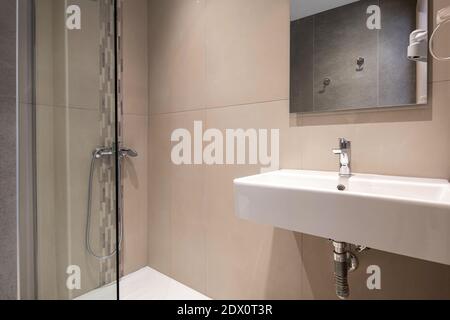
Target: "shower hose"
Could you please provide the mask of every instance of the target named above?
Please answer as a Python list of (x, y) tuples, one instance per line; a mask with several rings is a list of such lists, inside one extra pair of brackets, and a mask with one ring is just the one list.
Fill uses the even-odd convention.
[[(117, 247), (111, 252), (104, 256), (96, 254), (92, 248), (91, 243), (91, 231), (92, 209), (91, 207), (92, 203), (92, 186), (96, 160), (100, 159), (106, 155), (112, 155), (113, 153), (112, 149), (97, 149), (93, 152), (91, 160), (89, 177), (88, 190), (87, 213), (87, 219), (85, 236), (86, 248), (89, 254), (101, 261), (106, 260), (115, 256), (117, 252)], [(122, 216), (122, 210), (119, 206), (118, 218), (119, 228), (119, 242), (118, 247), (120, 251), (122, 242), (123, 229)], [(119, 163), (118, 174), (120, 180), (121, 176), (121, 163)]]
[(439, 61), (450, 61), (450, 56), (446, 57), (442, 57), (437, 55), (435, 52), (433, 44), (435, 37), (439, 30), (445, 25), (450, 23), (450, 17), (447, 17), (443, 22), (439, 23), (433, 32), (429, 40), (429, 50), (431, 54), (433, 57), (434, 58)]

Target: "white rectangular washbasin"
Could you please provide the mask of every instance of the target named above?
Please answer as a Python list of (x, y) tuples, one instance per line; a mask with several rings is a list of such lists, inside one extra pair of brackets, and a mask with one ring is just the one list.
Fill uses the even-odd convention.
[(235, 208), (236, 214), (241, 218), (285, 229), (343, 242), (361, 245), (380, 250), (450, 265), (450, 183), (444, 180), (384, 176), (361, 174), (355, 174), (349, 178), (340, 178), (338, 174), (333, 172), (302, 171), (298, 170), (282, 170), (238, 179), (234, 180)]

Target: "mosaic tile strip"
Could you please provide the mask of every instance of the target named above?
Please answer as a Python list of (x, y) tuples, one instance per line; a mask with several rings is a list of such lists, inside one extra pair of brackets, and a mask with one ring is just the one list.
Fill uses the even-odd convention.
[[(115, 80), (115, 50), (114, 7), (116, 1), (112, 0), (100, 0), (100, 46), (99, 50), (100, 56), (100, 106), (99, 110), (100, 128), (100, 133), (102, 145), (110, 147), (115, 147), (115, 128), (116, 124), (115, 113)], [(115, 190), (115, 161), (112, 157), (103, 159), (100, 169), (99, 182), (101, 187), (99, 232), (102, 254), (106, 255), (114, 251), (116, 246), (116, 219), (115, 204), (117, 200)], [(99, 278), (101, 286), (112, 282), (116, 280), (116, 256), (101, 262)], [(122, 88), (121, 84), (122, 64), (120, 54), (118, 67), (118, 115), (117, 124), (119, 132), (119, 143), (122, 136)], [(117, 0), (119, 19), (117, 36), (119, 41), (118, 49), (121, 51), (121, 25), (122, 9), (121, 0)]]

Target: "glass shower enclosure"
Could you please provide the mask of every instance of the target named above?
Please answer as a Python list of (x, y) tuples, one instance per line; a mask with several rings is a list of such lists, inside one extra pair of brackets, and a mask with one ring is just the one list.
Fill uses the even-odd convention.
[(120, 88), (119, 23), (119, 3), (115, 0), (18, 0), (19, 12), (19, 148), (20, 169), (19, 180), (20, 191), (19, 202), (21, 295), (23, 299), (119, 299), (118, 279), (120, 272), (120, 251), (122, 235), (120, 224), (119, 178), (120, 172), (118, 149), (120, 142), (120, 99), (118, 93)]

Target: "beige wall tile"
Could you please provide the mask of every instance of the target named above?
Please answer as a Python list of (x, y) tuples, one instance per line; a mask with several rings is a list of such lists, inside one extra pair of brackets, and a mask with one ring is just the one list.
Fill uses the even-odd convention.
[(302, 273), (302, 298), (308, 300), (315, 299), (336, 300), (337, 298), (335, 292), (334, 284), (332, 246), (327, 239), (318, 238), (307, 235), (302, 235), (302, 256), (303, 260)]
[(205, 107), (216, 107), (284, 99), (288, 99), (288, 79), (284, 78), (289, 71), (288, 57), (289, 29), (289, 1), (274, 2), (267, 0), (261, 5), (261, 1), (219, 1), (211, 0), (189, 1), (172, 0), (163, 2), (155, 0), (149, 2), (149, 97), (151, 112), (155, 114), (200, 109)]
[(252, 278), (257, 279), (255, 292), (261, 292), (264, 299), (286, 299), (291, 300), (298, 299), (302, 299), (302, 276), (301, 272), (303, 263), (302, 256), (302, 243), (301, 234), (295, 233), (290, 231), (274, 228), (272, 234), (270, 241), (261, 253), (259, 260), (258, 266)]
[(37, 190), (36, 194), (37, 200), (37, 231), (40, 236), (37, 239), (37, 246), (39, 253), (37, 260), (38, 275), (37, 280), (41, 284), (38, 288), (38, 294), (40, 297), (57, 298), (57, 280), (55, 276), (56, 272), (56, 241), (55, 192), (55, 173), (53, 169), (55, 160), (54, 153), (54, 107), (36, 106), (36, 140), (37, 144), (36, 180)]
[(288, 75), (289, 71), (289, 1), (255, 0), (242, 1), (238, 0), (208, 0), (206, 4), (206, 42), (207, 106), (211, 107), (235, 105), (284, 99), (288, 99), (289, 91)]
[(123, 4), (123, 72), (124, 108), (123, 113), (130, 114), (148, 115), (148, 17), (147, 0), (126, 0)]
[(53, 47), (54, 59), (53, 63), (54, 79), (54, 104), (58, 106), (66, 106), (98, 110), (100, 102), (100, 96), (99, 92), (100, 82), (99, 76), (100, 72), (100, 40), (99, 3), (94, 1), (71, 0), (68, 4), (75, 4), (79, 5), (82, 11), (82, 21), (81, 30), (67, 30), (65, 25), (64, 2), (53, 0)]
[[(66, 149), (68, 138), (67, 133), (69, 126), (68, 110), (54, 107), (54, 130), (53, 134), (54, 152), (53, 157), (55, 158), (53, 171), (54, 169), (55, 211), (60, 214), (55, 214), (55, 231), (57, 240), (55, 244), (57, 255), (56, 257), (57, 271), (55, 275), (57, 288), (58, 296), (68, 298), (68, 292), (61, 282), (64, 276), (62, 271), (67, 264), (69, 253), (69, 249), (70, 236), (68, 236), (69, 216), (69, 201), (68, 180), (69, 162), (70, 156)], [(56, 154), (58, 154), (58, 161), (56, 161)], [(36, 146), (39, 148), (39, 141)], [(40, 123), (35, 125), (39, 127)], [(39, 202), (39, 195), (37, 200)]]
[[(233, 178), (254, 174), (260, 171), (257, 167), (228, 167), (210, 167), (206, 169), (205, 181), (206, 191), (206, 211), (208, 216), (207, 239), (207, 295), (215, 299), (262, 299), (264, 295), (264, 279), (255, 277), (255, 272), (259, 269), (269, 267), (260, 265), (260, 257), (265, 250), (270, 250), (273, 228), (241, 220), (234, 215), (233, 192)], [(270, 259), (266, 259), (267, 264)]]
[[(172, 225), (172, 246), (171, 250), (172, 260), (172, 277), (176, 280), (200, 292), (206, 292), (206, 248), (206, 230), (204, 224), (205, 219), (188, 221), (180, 221), (174, 217)], [(203, 213), (200, 207), (194, 210)]]
[(147, 256), (148, 250), (147, 246), (148, 208), (148, 160), (147, 156), (148, 148), (148, 138), (147, 134), (148, 126), (148, 116), (124, 115), (123, 120), (124, 133), (123, 140), (124, 146), (135, 150), (139, 153), (137, 158), (128, 158), (124, 160), (123, 165), (122, 172), (124, 208), (124, 228), (125, 232), (124, 245), (124, 270), (126, 274), (136, 271), (146, 266), (148, 261)]
[[(177, 166), (171, 163), (171, 168), (170, 177), (172, 185), (171, 190), (171, 213), (172, 229), (171, 240), (172, 246), (171, 250), (172, 270), (172, 274), (175, 279), (180, 281), (201, 292), (205, 292), (206, 286), (206, 258), (205, 254), (206, 240), (206, 219), (203, 205), (204, 201), (204, 187), (203, 183), (204, 167), (200, 165), (191, 165)], [(198, 111), (180, 114), (171, 115), (171, 119), (170, 128), (173, 130), (179, 128), (187, 128), (191, 133), (193, 142), (194, 136), (193, 127), (195, 121), (204, 121), (204, 111)], [(170, 134), (165, 138), (170, 141)], [(170, 154), (168, 160), (170, 161)]]
[(151, 116), (149, 133), (150, 137), (149, 151), (150, 163), (149, 185), (150, 195), (150, 205), (148, 235), (149, 239), (149, 265), (198, 290), (204, 292), (206, 287), (205, 232), (205, 223), (203, 205), (203, 168), (199, 166), (175, 166), (171, 160), (171, 134), (174, 129), (185, 128), (192, 132), (194, 121), (204, 121), (204, 112), (200, 111), (191, 112)]
[(35, 43), (35, 58), (36, 62), (35, 75), (35, 95), (36, 103), (42, 105), (53, 106), (53, 98), (54, 94), (53, 89), (53, 20), (52, 8), (53, 0), (44, 0), (37, 3), (35, 10), (36, 10)]
[(172, 182), (170, 179), (171, 166), (170, 157), (170, 115), (150, 116), (149, 123), (149, 146), (148, 150), (149, 164), (148, 188), (149, 192), (148, 198), (149, 204), (148, 229), (148, 265), (167, 275), (171, 276), (171, 220), (170, 216), (171, 204), (171, 186)]
[[(229, 165), (206, 167), (205, 182), (205, 192), (207, 219), (207, 295), (217, 299), (231, 299), (296, 298), (300, 297), (300, 280), (301, 262), (299, 246), (299, 240), (291, 233), (239, 219), (234, 213), (233, 182), (235, 178), (260, 173), (260, 166), (254, 165), (234, 166)], [(229, 129), (236, 128), (287, 129), (289, 123), (287, 118), (288, 110), (287, 101), (265, 103), (219, 109), (207, 110), (207, 128)]]
[[(302, 140), (298, 138), (300, 136), (302, 128), (294, 126), (292, 126), (291, 121), (288, 114), (289, 128), (282, 128), (280, 131), (280, 169), (299, 169), (301, 166), (301, 156)], [(289, 102), (288, 100), (284, 101), (288, 109)], [(284, 115), (285, 114), (290, 111), (285, 111)]]
[(205, 97), (205, 9), (205, 0), (170, 0), (166, 1), (152, 0), (148, 2), (149, 22), (149, 92), (150, 112), (153, 114), (200, 109), (204, 107)]
[[(100, 8), (99, 1), (72, 0), (68, 4), (78, 4), (81, 8), (83, 16), (81, 31), (67, 31), (68, 55), (67, 65), (68, 79), (68, 100), (70, 106), (82, 107), (99, 110), (100, 98), (100, 48), (101, 31), (100, 26)], [(55, 91), (55, 104), (64, 106), (65, 100), (58, 96)], [(53, 27), (65, 30), (64, 21), (63, 25), (58, 24)], [(106, 61), (107, 64), (112, 65), (115, 61)]]
[(52, 59), (53, 83), (47, 84), (53, 88), (53, 106), (66, 106), (67, 103), (70, 106), (66, 99), (66, 95), (68, 83), (66, 68), (67, 62), (65, 43), (66, 36), (65, 21), (64, 14), (60, 14), (64, 11), (64, 2), (55, 0), (51, 0), (51, 4), (52, 26), (51, 36), (53, 41), (51, 50), (53, 55), (51, 58)]
[[(55, 141), (55, 171), (56, 175), (55, 186), (56, 190), (57, 242), (57, 251), (59, 260), (58, 271), (58, 276), (59, 293), (67, 292), (69, 298), (73, 298), (94, 289), (99, 286), (99, 262), (87, 253), (85, 243), (85, 237), (87, 213), (86, 209), (88, 193), (88, 181), (92, 151), (98, 146), (100, 141), (98, 132), (99, 124), (96, 111), (84, 109), (66, 109), (57, 107), (55, 114), (55, 133), (58, 137)], [(92, 197), (92, 244), (97, 253), (101, 254), (99, 248), (100, 238), (99, 234), (100, 190), (98, 180), (98, 169), (94, 175)], [(69, 292), (66, 287), (65, 280), (67, 276), (65, 272), (68, 265), (78, 265), (83, 270), (82, 285), (82, 291)]]

